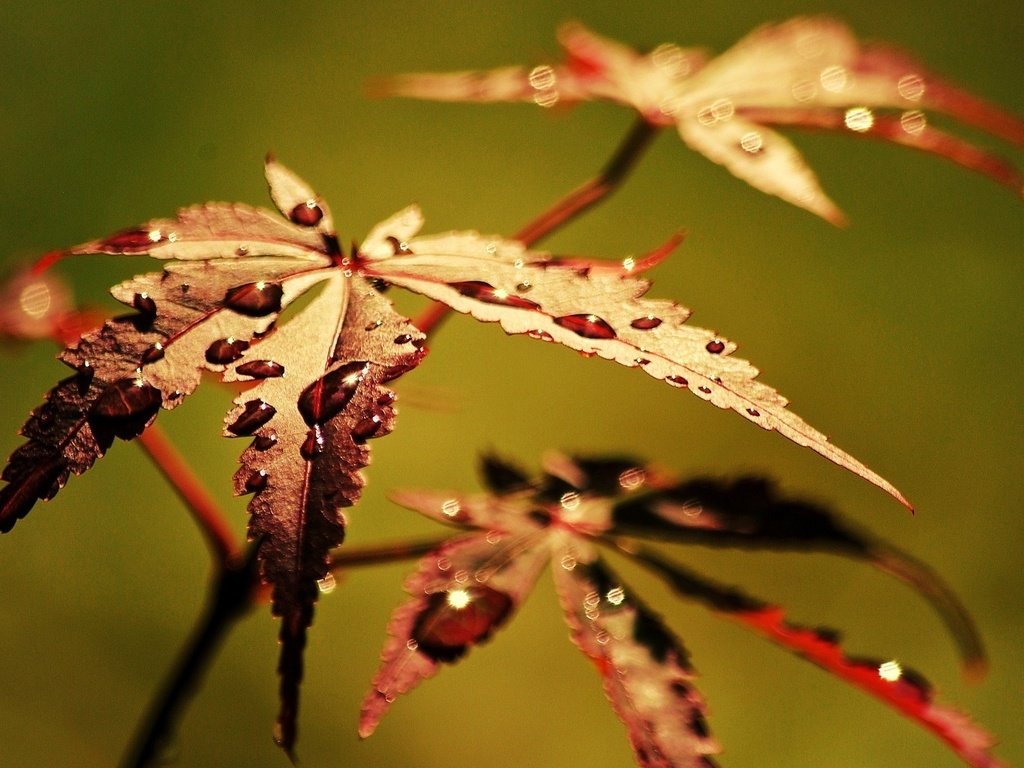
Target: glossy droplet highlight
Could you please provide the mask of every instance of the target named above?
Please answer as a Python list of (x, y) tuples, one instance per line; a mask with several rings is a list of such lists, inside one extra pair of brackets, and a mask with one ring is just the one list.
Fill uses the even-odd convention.
[(469, 647), (484, 640), (507, 619), (513, 607), (512, 599), (505, 593), (482, 584), (460, 587), (432, 594), (427, 599), (427, 605), (417, 618), (412, 628), (411, 639), (416, 640), (418, 652), (436, 661), (451, 662), (465, 654)]
[(688, 381), (685, 377), (678, 375), (671, 375), (665, 378), (666, 382), (673, 386), (680, 387), (688, 387)]
[(553, 322), (557, 325), (571, 331), (580, 337), (591, 339), (613, 339), (617, 337), (615, 330), (604, 320), (595, 314), (574, 314), (553, 318)]
[(237, 436), (249, 436), (253, 434), (262, 426), (272, 419), (276, 413), (275, 408), (259, 399), (255, 399), (246, 403), (242, 412), (233, 423), (227, 426), (227, 431)]
[(324, 423), (342, 411), (351, 400), (369, 368), (367, 361), (353, 361), (340, 366), (305, 388), (298, 398), (298, 409), (306, 424), (311, 427)]
[(725, 348), (725, 344), (721, 341), (716, 339), (707, 343), (704, 348), (711, 354), (721, 354)]
[(748, 415), (754, 418), (760, 417), (760, 412), (753, 408), (747, 408), (745, 410)]
[(142, 354), (141, 358), (142, 364), (150, 364), (158, 361), (165, 356), (165, 351), (163, 345), (159, 342), (155, 343)]
[(132, 306), (139, 312), (144, 315), (151, 318), (156, 315), (157, 309), (155, 301), (146, 292), (133, 294)]
[(662, 324), (663, 320), (652, 315), (648, 315), (633, 320), (630, 324), (632, 328), (639, 330), (650, 330), (656, 328)]
[(129, 229), (114, 234), (101, 242), (104, 249), (120, 253), (139, 253), (147, 250), (162, 240), (162, 234), (160, 230)]
[(351, 433), (353, 440), (359, 443), (363, 442), (375, 436), (380, 431), (383, 426), (382, 418), (376, 414), (368, 418), (365, 418), (356, 424)]
[(709, 394), (711, 393), (711, 389), (709, 387), (705, 386), (698, 386), (698, 390), (703, 393), (705, 394)]
[(549, 342), (553, 342), (553, 338), (551, 334), (546, 331), (534, 329), (527, 332), (527, 335), (531, 338)]
[(400, 345), (406, 344), (412, 341), (413, 337), (409, 334), (403, 333), (394, 338), (394, 343)]
[(160, 390), (140, 379), (126, 378), (115, 382), (107, 387), (92, 406), (90, 416), (101, 421), (114, 435), (123, 439), (131, 439), (138, 436), (158, 411), (162, 402), (162, 396)]
[(229, 338), (217, 340), (210, 344), (205, 353), (205, 358), (208, 363), (216, 365), (227, 365), (239, 359), (250, 346), (249, 342), (245, 340), (229, 337)]
[(276, 362), (269, 360), (254, 360), (242, 364), (236, 367), (236, 372), (242, 375), (258, 379), (275, 378), (283, 376), (285, 371), (284, 366)]
[(498, 289), (488, 283), (481, 281), (464, 281), (466, 282), (449, 283), (460, 295), (475, 299), (485, 303), (524, 309), (539, 309), (540, 305), (534, 302), (509, 292), (503, 289)]
[(300, 455), (305, 459), (309, 461), (314, 460), (323, 453), (325, 441), (320, 425), (315, 425), (309, 431), (306, 438), (300, 447)]
[(245, 485), (245, 490), (250, 493), (256, 493), (263, 490), (267, 486), (268, 478), (267, 474), (265, 470), (260, 470), (250, 475), (246, 480)]
[(255, 450), (263, 452), (268, 450), (278, 443), (278, 438), (275, 432), (270, 432), (264, 435), (260, 435), (256, 436), (252, 444)]
[(223, 304), (241, 315), (253, 317), (260, 317), (279, 312), (282, 306), (283, 290), (281, 284), (262, 281), (258, 281), (233, 287), (226, 292)]
[(289, 213), (289, 219), (295, 223), (303, 226), (312, 227), (317, 225), (323, 218), (324, 212), (313, 198), (295, 206)]

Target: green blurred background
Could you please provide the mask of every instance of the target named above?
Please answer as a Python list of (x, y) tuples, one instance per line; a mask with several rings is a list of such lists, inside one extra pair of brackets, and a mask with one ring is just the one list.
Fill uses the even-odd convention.
[[(386, 489), (405, 486), (475, 488), (475, 456), (491, 447), (532, 467), (545, 449), (631, 453), (656, 459), (679, 474), (767, 472), (791, 492), (826, 501), (938, 567), (973, 610), (991, 653), (991, 675), (978, 686), (963, 683), (950, 641), (929, 609), (906, 589), (861, 566), (825, 557), (681, 551), (686, 562), (789, 606), (794, 620), (844, 628), (851, 653), (896, 658), (930, 676), (948, 702), (969, 710), (1002, 738), (998, 753), (1011, 764), (1024, 758), (1021, 527), (1024, 475), (1021, 394), (1024, 209), (1008, 191), (934, 158), (845, 136), (799, 135), (794, 139), (853, 225), (842, 231), (751, 189), (664, 135), (620, 194), (548, 243), (559, 252), (617, 258), (651, 249), (680, 226), (691, 233), (678, 255), (655, 271), (653, 296), (674, 298), (695, 309), (695, 323), (731, 337), (807, 420), (898, 485), (919, 508), (915, 518), (866, 483), (787, 441), (628, 370), (455, 318), (433, 340), (427, 362), (399, 384), (402, 412), (396, 434), (377, 442), (365, 502), (350, 514), (353, 544), (432, 533), (435, 528), (387, 502)], [(361, 84), (371, 75), (540, 62), (555, 53), (554, 28), (569, 17), (644, 48), (667, 40), (721, 51), (761, 22), (825, 10), (847, 19), (862, 37), (891, 40), (991, 101), (1024, 115), (1021, 63), (1024, 23), (1018, 2), (777, 2), (769, 11), (755, 3), (528, 2), (301, 3), (4, 3), (0, 15), (0, 267), (211, 198), (267, 204), (260, 163), (268, 149), (312, 182), (331, 204), (344, 243), (409, 202), (422, 204), (430, 233), (456, 228), (509, 233), (600, 166), (633, 119), (627, 111), (603, 104), (553, 114), (523, 105), (473, 107), (364, 99)], [(118, 443), (104, 460), (0, 541), (0, 766), (112, 766), (200, 608), (209, 568), (203, 542), (176, 499), (135, 447)], [(355, 739), (356, 717), (408, 565), (354, 573), (319, 608), (307, 656), (299, 750), (305, 766), (627, 766), (632, 753), (593, 671), (570, 644), (547, 580), (500, 638), (398, 702), (370, 741)], [(646, 576), (629, 572), (690, 647), (727, 766), (953, 766), (959, 763), (935, 739), (874, 701), (739, 629), (674, 600)], [(276, 623), (262, 610), (237, 627), (188, 710), (171, 754), (181, 766), (285, 766), (270, 737), (276, 705)], [(245, 502), (230, 497), (229, 480), (241, 445), (217, 438), (229, 395), (212, 383), (161, 422), (243, 530)], [(43, 345), (0, 349), (0, 448), (9, 453), (25, 415), (65, 370)], [(110, 257), (59, 266), (83, 303), (112, 309), (104, 289), (142, 266)], [(416, 313), (420, 302), (399, 297), (402, 311)]]

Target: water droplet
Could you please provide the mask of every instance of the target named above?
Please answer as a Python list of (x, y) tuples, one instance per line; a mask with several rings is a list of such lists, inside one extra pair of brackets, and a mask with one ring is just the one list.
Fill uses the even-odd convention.
[(396, 395), (392, 392), (386, 391), (376, 399), (376, 403), (378, 406), (385, 407), (392, 405), (396, 399)]
[(564, 570), (571, 571), (575, 569), (577, 565), (577, 561), (574, 555), (570, 553), (566, 553), (561, 559), (560, 564)]
[(444, 572), (448, 571), (451, 567), (451, 561), (447, 558), (443, 557), (436, 560), (436, 566), (439, 572)]
[(76, 377), (80, 393), (84, 394), (90, 385), (95, 375), (95, 369), (89, 360), (84, 360), (76, 367)]
[(441, 505), (441, 511), (444, 516), (450, 519), (458, 519), (461, 511), (461, 504), (459, 500), (455, 498), (451, 498), (444, 501)]
[(379, 432), (383, 425), (381, 417), (375, 414), (358, 422), (352, 430), (351, 435), (355, 442), (361, 443), (373, 437)]
[(650, 330), (656, 328), (662, 324), (663, 320), (651, 314), (635, 319), (630, 324), (632, 328), (640, 330)]
[(639, 366), (644, 366), (649, 365), (651, 361), (646, 358), (638, 357), (634, 359), (634, 363)]
[(606, 593), (605, 598), (607, 602), (614, 606), (619, 606), (624, 602), (626, 597), (624, 589), (620, 586), (615, 586)]
[(334, 417), (346, 407), (354, 395), (358, 386), (368, 371), (370, 365), (364, 361), (352, 361), (334, 369), (305, 388), (298, 398), (298, 408), (307, 426), (322, 424)]
[(748, 415), (755, 418), (760, 417), (760, 412), (753, 408), (747, 408), (745, 410)]
[(266, 433), (268, 434), (255, 436), (252, 446), (258, 451), (264, 451), (268, 450), (278, 443), (277, 433), (271, 432)]
[(238, 339), (231, 337), (227, 337), (229, 338), (217, 340), (210, 344), (205, 353), (205, 358), (208, 363), (216, 365), (227, 365), (239, 359), (250, 346), (249, 342), (243, 339)]
[(634, 467), (621, 472), (618, 478), (618, 483), (620, 487), (626, 490), (634, 490), (642, 486), (646, 481), (646, 474), (644, 470), (638, 467)]
[(162, 400), (162, 395), (159, 389), (137, 378), (126, 378), (115, 382), (106, 387), (91, 408), (90, 416), (102, 420), (103, 424), (112, 431), (114, 435), (123, 439), (131, 439), (139, 435), (159, 410)]
[(874, 116), (872, 111), (866, 107), (854, 107), (846, 110), (844, 117), (844, 123), (849, 130), (861, 133), (869, 131), (874, 126)]
[(595, 314), (574, 314), (553, 318), (554, 323), (584, 338), (593, 339), (613, 339), (617, 337), (615, 330), (604, 320)]
[(705, 349), (711, 354), (721, 354), (725, 348), (725, 344), (721, 341), (716, 339), (707, 343)]
[(678, 375), (670, 375), (665, 378), (666, 382), (673, 386), (680, 387), (688, 387), (688, 381), (685, 377)]
[(276, 413), (275, 408), (259, 399), (255, 399), (245, 403), (243, 412), (237, 417), (233, 423), (227, 426), (227, 431), (237, 436), (251, 436), (262, 426), (272, 419)]
[(764, 149), (764, 140), (762, 134), (757, 131), (752, 131), (744, 134), (740, 139), (739, 144), (742, 150), (750, 154), (755, 155), (760, 154)]
[(698, 386), (698, 390), (703, 393), (705, 394), (709, 394), (711, 393), (711, 389), (705, 386), (701, 385), (702, 386)]
[(249, 252), (248, 246), (244, 245), (239, 245), (235, 250), (235, 254), (240, 257), (246, 256)]
[(791, 93), (794, 99), (799, 102), (807, 102), (811, 100), (815, 97), (817, 90), (817, 86), (813, 81), (804, 79), (794, 82), (791, 87)]
[(539, 309), (541, 305), (511, 293), (503, 289), (498, 289), (488, 283), (481, 281), (465, 281), (448, 284), (461, 295), (478, 300), (485, 303), (524, 309)]
[(180, 290), (183, 294), (187, 294), (189, 291), (191, 286), (186, 283), (184, 283), (179, 286)]
[(326, 594), (333, 592), (337, 585), (336, 579), (332, 573), (328, 572), (325, 576), (317, 581), (318, 588), (321, 593)]
[(383, 320), (378, 319), (366, 325), (364, 329), (369, 332), (377, 329), (381, 327), (383, 323)]
[(819, 79), (823, 88), (828, 91), (833, 93), (837, 93), (845, 89), (848, 83), (848, 74), (846, 69), (841, 66), (836, 65), (827, 67), (821, 71)]
[(266, 487), (268, 481), (268, 477), (265, 470), (260, 470), (251, 474), (245, 481), (245, 490), (250, 493), (256, 493), (262, 490)]
[(404, 333), (396, 337), (393, 340), (395, 344), (401, 345), (409, 343), (413, 338), (410, 334)]
[(276, 362), (269, 360), (253, 360), (237, 366), (236, 372), (242, 375), (258, 379), (275, 378), (283, 376), (285, 371), (284, 366)]
[(912, 110), (903, 113), (900, 118), (900, 123), (903, 130), (907, 133), (913, 136), (917, 136), (923, 132), (927, 126), (927, 118), (925, 114), (919, 110)]
[(540, 330), (531, 330), (526, 333), (531, 338), (532, 338), (544, 341), (551, 342), (554, 340), (551, 334), (546, 331)]
[(912, 101), (920, 101), (925, 92), (925, 82), (919, 75), (911, 73), (905, 75), (900, 78), (897, 84), (898, 93), (905, 99)]
[(132, 306), (143, 315), (150, 318), (155, 317), (157, 310), (155, 301), (146, 292), (133, 294)]
[(224, 305), (240, 314), (251, 317), (260, 317), (279, 312), (282, 306), (283, 290), (281, 284), (262, 281), (244, 284), (232, 288), (227, 291), (224, 298)]
[(325, 441), (320, 425), (314, 425), (308, 432), (306, 438), (300, 447), (300, 453), (303, 458), (310, 461), (315, 459), (323, 453)]
[(165, 355), (165, 351), (163, 346), (160, 342), (156, 342), (151, 347), (144, 351), (141, 357), (141, 360), (144, 365), (156, 362), (163, 358)]
[(140, 253), (146, 251), (162, 239), (160, 230), (129, 229), (114, 234), (102, 241), (102, 248), (119, 253)]
[(532, 289), (533, 285), (528, 281), (523, 281), (516, 284), (515, 289), (518, 293), (523, 293), (527, 292)]
[(581, 501), (581, 497), (579, 493), (574, 491), (567, 491), (560, 497), (559, 502), (560, 506), (567, 511), (571, 511), (577, 509), (579, 506)]
[(302, 226), (312, 227), (315, 226), (323, 219), (324, 213), (315, 199), (310, 199), (295, 206), (289, 213), (289, 219), (293, 222)]
[(709, 127), (721, 122), (731, 119), (734, 115), (735, 109), (733, 102), (730, 99), (720, 98), (699, 110), (697, 116), (698, 120), (701, 124)]
[(417, 643), (418, 651), (436, 661), (452, 662), (464, 655), (469, 647), (484, 640), (507, 619), (513, 607), (513, 600), (505, 593), (483, 584), (478, 584), (433, 594), (428, 597), (426, 606), (416, 619), (410, 635)]

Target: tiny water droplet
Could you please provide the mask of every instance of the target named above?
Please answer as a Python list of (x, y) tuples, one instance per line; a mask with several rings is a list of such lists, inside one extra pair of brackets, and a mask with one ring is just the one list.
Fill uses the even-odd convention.
[(160, 230), (153, 230), (129, 229), (113, 234), (101, 243), (104, 248), (120, 253), (143, 252), (162, 240), (162, 236)]
[(553, 342), (554, 340), (552, 335), (546, 331), (534, 329), (527, 332), (527, 335), (531, 338), (549, 342)]
[(153, 363), (158, 361), (165, 356), (165, 351), (163, 345), (159, 342), (158, 341), (142, 353), (141, 360), (144, 365)]
[(235, 254), (240, 257), (246, 256), (249, 252), (248, 246), (244, 245), (239, 245), (235, 250)]
[(317, 581), (318, 588), (321, 593), (328, 594), (334, 591), (337, 585), (336, 579), (332, 573), (328, 572), (325, 576)]
[(761, 415), (759, 411), (753, 408), (745, 408), (747, 414), (755, 418)]
[(688, 387), (688, 381), (685, 377), (678, 375), (671, 375), (665, 378), (666, 382), (673, 386), (680, 387)]
[(393, 392), (387, 391), (377, 398), (376, 403), (379, 406), (384, 407), (389, 406), (395, 402), (396, 396)]
[(721, 341), (716, 339), (707, 343), (705, 349), (711, 354), (721, 354), (725, 348), (725, 344)]
[(632, 328), (640, 330), (650, 330), (656, 328), (661, 325), (663, 321), (662, 319), (652, 315), (647, 315), (647, 316), (634, 319), (631, 323)]
[(324, 213), (315, 199), (311, 199), (297, 205), (289, 212), (289, 219), (298, 225), (310, 227), (316, 226), (323, 219)]
[(245, 482), (245, 490), (250, 493), (255, 493), (263, 490), (266, 486), (268, 481), (268, 477), (265, 470), (259, 470), (248, 477)]
[(379, 319), (370, 323), (365, 326), (365, 330), (369, 332), (377, 329), (383, 325), (383, 321)]
[(239, 359), (250, 346), (249, 341), (229, 337), (212, 342), (205, 352), (205, 358), (208, 363), (216, 365), (227, 365)]
[(268, 434), (256, 436), (253, 442), (253, 447), (258, 451), (264, 451), (268, 450), (278, 443), (277, 433), (271, 432), (266, 433)]
[(280, 284), (263, 281), (259, 281), (240, 285), (227, 290), (223, 301), (224, 305), (240, 314), (251, 317), (262, 317), (280, 311), (282, 307), (283, 289)]
[(332, 370), (305, 388), (298, 398), (298, 409), (308, 427), (324, 423), (342, 411), (351, 400), (369, 368), (367, 361), (352, 361)]
[(157, 309), (155, 301), (146, 292), (133, 294), (132, 306), (143, 315), (151, 318), (156, 315)]
[(574, 555), (570, 554), (566, 554), (561, 558), (560, 563), (561, 566), (564, 570), (571, 571), (575, 569), (577, 565), (577, 561)]
[(426, 606), (416, 619), (410, 634), (412, 639), (416, 641), (419, 652), (436, 661), (452, 662), (464, 655), (469, 647), (484, 640), (507, 619), (513, 607), (513, 602), (510, 595), (483, 584), (479, 584), (432, 594), (428, 597)]
[(258, 379), (275, 378), (283, 376), (285, 371), (284, 366), (276, 362), (269, 360), (252, 360), (236, 367), (236, 372), (242, 375)]
[(613, 339), (617, 337), (615, 330), (604, 320), (595, 314), (574, 314), (552, 318), (554, 323), (584, 338), (593, 339)]
[(644, 366), (650, 364), (650, 360), (646, 358), (639, 357), (634, 359), (634, 363), (639, 366)]
[(95, 369), (89, 360), (84, 360), (76, 367), (76, 375), (79, 391), (84, 394), (93, 380), (95, 373)]
[(303, 458), (310, 461), (314, 460), (323, 453), (325, 441), (323, 435), (320, 425), (314, 425), (308, 432), (306, 438), (300, 447), (300, 453)]
[(373, 437), (379, 432), (383, 425), (381, 417), (376, 415), (363, 419), (355, 425), (351, 433), (353, 440), (359, 444)]
[(499, 289), (486, 282), (480, 281), (465, 281), (448, 284), (461, 295), (478, 300), (485, 303), (523, 309), (539, 309), (540, 305), (532, 301), (510, 293), (504, 289)]
[(111, 430), (113, 434), (123, 439), (131, 439), (140, 435), (150, 420), (158, 411), (162, 402), (162, 395), (159, 389), (137, 378), (126, 378), (115, 382), (106, 387), (91, 408), (90, 416), (102, 420)]
[(451, 561), (447, 558), (443, 557), (437, 559), (436, 564), (438, 571), (443, 572), (448, 571), (451, 567)]
[(703, 393), (706, 394), (710, 394), (712, 390), (708, 387), (701, 385), (702, 386), (698, 386), (698, 390)]
[(237, 436), (251, 436), (262, 426), (272, 419), (276, 413), (275, 408), (259, 399), (255, 399), (245, 403), (244, 410), (233, 423), (227, 426), (227, 431)]
[(191, 286), (187, 283), (184, 283), (179, 286), (180, 290), (183, 294), (187, 294), (190, 290)]
[(518, 293), (523, 293), (527, 292), (532, 289), (533, 285), (528, 281), (523, 281), (516, 284), (515, 289)]
[(394, 338), (394, 343), (400, 345), (406, 344), (413, 340), (411, 334), (403, 333)]
[(415, 639), (410, 639), (406, 643), (407, 650), (414, 651), (418, 650), (419, 645)]

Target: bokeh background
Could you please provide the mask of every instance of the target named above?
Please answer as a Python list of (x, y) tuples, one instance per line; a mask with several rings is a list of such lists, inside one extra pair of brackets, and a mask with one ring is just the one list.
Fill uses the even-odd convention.
[[(868, 484), (796, 446), (634, 372), (454, 317), (432, 341), (428, 361), (399, 384), (402, 412), (396, 433), (377, 443), (364, 503), (350, 513), (353, 544), (432, 534), (436, 528), (386, 501), (387, 489), (405, 486), (475, 488), (475, 457), (492, 448), (532, 468), (546, 450), (635, 453), (680, 473), (768, 473), (788, 491), (828, 502), (939, 568), (973, 611), (991, 653), (991, 675), (979, 685), (967, 685), (937, 618), (908, 590), (859, 565), (824, 557), (680, 550), (685, 562), (789, 606), (795, 620), (844, 628), (851, 653), (899, 659), (931, 677), (946, 702), (969, 710), (1002, 738), (997, 753), (1012, 764), (1024, 758), (1021, 527), (1024, 475), (1021, 396), (1024, 208), (1008, 191), (940, 160), (846, 136), (800, 135), (793, 138), (853, 224), (841, 230), (747, 187), (665, 134), (615, 198), (547, 243), (558, 252), (618, 257), (651, 249), (681, 226), (691, 234), (679, 253), (654, 272), (653, 296), (674, 298), (695, 309), (694, 322), (731, 337), (802, 416), (898, 485), (918, 507), (914, 517)], [(425, 209), (430, 233), (456, 228), (509, 233), (599, 168), (633, 119), (627, 111), (605, 104), (548, 113), (526, 105), (474, 106), (367, 100), (362, 85), (372, 75), (543, 62), (555, 54), (554, 28), (570, 17), (643, 48), (669, 41), (723, 50), (762, 21), (823, 10), (847, 19), (862, 37), (890, 40), (986, 98), (1024, 115), (1021, 62), (1024, 22), (1018, 2), (801, 2), (635, 3), (533, 0), (510, 2), (111, 3), (3, 3), (0, 18), (0, 268), (208, 199), (267, 204), (260, 163), (268, 149), (311, 181), (331, 203), (343, 242), (363, 235), (375, 222), (414, 200)], [(118, 443), (104, 461), (0, 540), (0, 766), (111, 766), (200, 610), (210, 566), (202, 540), (182, 507), (135, 446)], [(623, 729), (603, 699), (598, 678), (570, 643), (547, 580), (498, 639), (397, 703), (372, 740), (355, 738), (357, 714), (408, 564), (353, 573), (320, 604), (307, 655), (299, 749), (304, 766), (627, 766), (632, 758)], [(630, 569), (626, 577), (664, 614), (692, 652), (727, 766), (934, 767), (959, 764), (935, 739), (876, 702), (700, 608), (680, 604), (649, 578)], [(285, 766), (270, 737), (276, 705), (276, 623), (265, 610), (252, 614), (230, 637), (185, 716), (168, 758), (183, 766)], [(229, 482), (241, 445), (217, 438), (230, 395), (212, 382), (162, 422), (243, 531), (244, 501), (230, 497)], [(13, 450), (23, 418), (64, 371), (48, 345), (0, 347), (0, 449)], [(126, 259), (96, 258), (60, 265), (82, 303), (112, 312), (105, 288), (143, 267)], [(415, 314), (421, 303), (399, 297), (400, 309)]]

